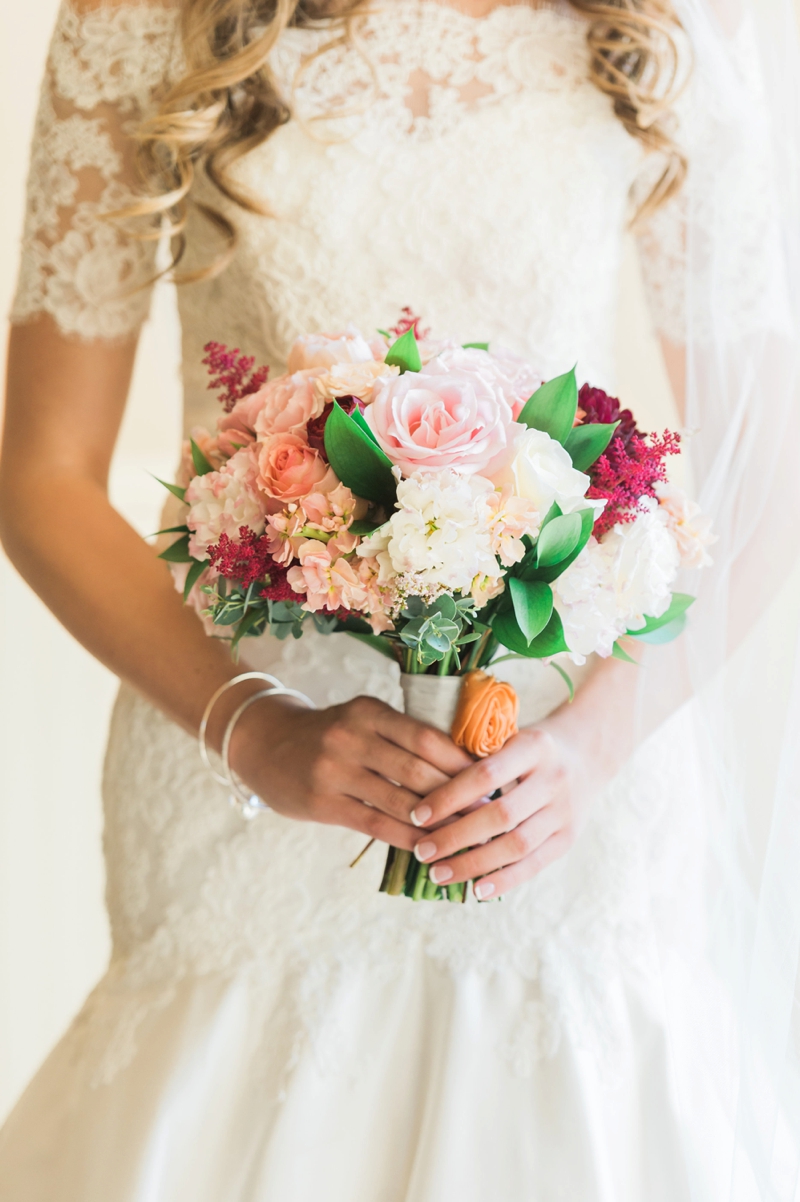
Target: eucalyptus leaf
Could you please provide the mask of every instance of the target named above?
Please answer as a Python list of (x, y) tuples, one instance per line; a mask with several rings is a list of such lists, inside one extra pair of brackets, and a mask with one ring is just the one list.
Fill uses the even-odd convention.
[(574, 369), (545, 383), (528, 400), (517, 419), (523, 425), (544, 431), (557, 441), (564, 444), (572, 431), (578, 404), (578, 393), (576, 375)]
[(526, 582), (516, 578), (510, 578), (509, 585), (515, 617), (520, 630), (528, 645), (548, 625), (553, 609), (553, 592), (547, 584), (539, 582)]
[(396, 500), (396, 482), (391, 469), (391, 462), (384, 453), (361, 428), (335, 401), (326, 425), (324, 437), (325, 449), (330, 463), (340, 480), (357, 496), (393, 508)]
[(186, 602), (191, 591), (197, 581), (207, 566), (205, 561), (193, 559), (186, 578), (183, 591), (183, 601)]
[(214, 470), (212, 465), (193, 438), (191, 438), (190, 443), (191, 455), (194, 468), (197, 475), (202, 476)]
[[(268, 619), (268, 611), (260, 607), (256, 608), (251, 608), (243, 617), (237, 628), (232, 644), (233, 648), (237, 647), (243, 637), (262, 632), (265, 625)], [(257, 631), (255, 628), (261, 623), (262, 625), (262, 630)]]
[(617, 421), (611, 424), (595, 423), (583, 424), (573, 428), (567, 438), (565, 448), (569, 454), (577, 471), (586, 472), (606, 450), (619, 424)]
[(184, 535), (160, 553), (159, 558), (169, 563), (184, 563), (192, 561), (192, 557), (189, 552), (189, 535)]
[(412, 327), (397, 339), (392, 345), (386, 355), (385, 360), (387, 365), (399, 367), (401, 373), (408, 371), (417, 372), (421, 371), (422, 363), (416, 338)]
[(574, 512), (554, 519), (542, 528), (537, 544), (537, 567), (551, 567), (562, 562), (573, 552), (581, 537), (583, 526), (580, 512)]

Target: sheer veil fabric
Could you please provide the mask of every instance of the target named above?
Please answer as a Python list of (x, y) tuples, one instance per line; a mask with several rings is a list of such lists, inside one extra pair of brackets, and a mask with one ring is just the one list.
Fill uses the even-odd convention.
[[(461, 1196), (483, 1175), (505, 1202), (560, 1197), (572, 1160), (575, 1201), (797, 1202), (800, 1197), (800, 613), (800, 524), (795, 490), (800, 408), (800, 60), (790, 0), (676, 0), (694, 63), (676, 112), (691, 166), (686, 187), (641, 238), (656, 324), (687, 356), (686, 456), (694, 491), (715, 522), (714, 566), (681, 586), (698, 597), (685, 636), (642, 657), (638, 714), (643, 742), (619, 793), (603, 802), (571, 855), (496, 908), (384, 905), (371, 880), (344, 871), (362, 841), (349, 833), (265, 816), (246, 833), (200, 770), (193, 743), (130, 691), (120, 695), (107, 770), (106, 840), (115, 961), (73, 1034), (53, 1054), (0, 1144), (0, 1172), (22, 1142), (20, 1180), (47, 1184), (54, 1137), (78, 1198), (155, 1198), (184, 1196), (219, 1199), (202, 1154), (228, 1183), (250, 1172), (238, 1150), (275, 1122), (266, 1157), (306, 1170), (309, 1112), (348, 1173), (361, 1151), (334, 1086), (322, 1085), (296, 1036), (306, 1012), (331, 1014), (366, 1056), (362, 1125), (384, 1118), (380, 1159), (402, 1158), (403, 1097), (384, 1087), (389, 1042), (395, 1073), (409, 1073), (408, 1097), (427, 1099), (429, 1121), (407, 1124), (408, 1164), (422, 1147), (431, 1164), (403, 1197), (428, 1202), (464, 1172), (463, 1141), (476, 1149)], [(276, 51), (276, 70), (293, 79), (310, 121), (293, 120), (240, 166), (272, 189), (283, 223), (242, 217), (244, 252), (219, 279), (180, 292), (188, 426), (215, 420), (200, 361), (208, 337), (238, 345), (280, 368), (297, 332), (353, 319), (367, 328), (418, 296), (434, 327), (476, 337), (475, 318), (491, 313), (491, 337), (542, 359), (549, 375), (581, 355), (587, 378), (613, 388), (613, 284), (630, 184), (640, 174), (641, 153), (586, 78), (585, 30), (567, 5), (511, 6), (480, 25), (427, 1), (396, 0), (367, 26), (383, 89), (372, 108), (355, 106), (330, 144), (316, 136), (316, 103), (372, 86), (373, 74), (341, 42), (330, 55), (311, 55), (316, 31), (291, 29)], [(70, 338), (114, 339), (136, 330), (146, 312), (153, 245), (131, 244), (97, 214), (123, 205), (136, 188), (130, 131), (177, 60), (175, 3), (63, 6), (50, 57), (32, 163), (28, 224), (14, 321), (48, 311)], [(326, 704), (365, 691), (398, 704), (398, 679), (364, 647), (336, 659), (329, 640), (307, 638), (263, 664)], [(198, 1086), (185, 1123), (186, 1082), (172, 1067), (193, 1041), (204, 1054), (216, 1020), (222, 1039), (201, 1065), (223, 1083), (211, 1101), (228, 1107), (229, 1131)], [(409, 1072), (408, 1044), (425, 1053), (438, 1023), (442, 1083), (457, 1064), (457, 1086), (438, 1096), (434, 1074)], [(541, 982), (598, 1021), (575, 1040), (546, 996)], [(430, 113), (412, 121), (406, 101), (411, 73), (431, 80)], [(82, 1087), (71, 1060), (85, 1032), (102, 1051), (81, 1065), (109, 1093)], [(416, 1012), (388, 984), (396, 960), (416, 991)], [(248, 1044), (236, 1014), (238, 1005), (268, 1015)], [(282, 1096), (270, 1113), (249, 1076), (256, 1068)], [(519, 684), (540, 705), (546, 668), (534, 664)], [(493, 1020), (518, 1071), (501, 1079)], [(651, 864), (639, 852), (661, 835), (677, 846)], [(357, 1194), (346, 1176), (336, 1199), (389, 1197), (368, 1183)], [(560, 1095), (567, 1137), (566, 1154), (551, 1135)], [(514, 140), (550, 173), (543, 189)], [(260, 1186), (228, 1186), (238, 1200), (266, 1196)], [(485, 1074), (486, 1109), (472, 1105), (479, 1070)], [(647, 1007), (627, 1006), (639, 972)], [(149, 1021), (178, 1034), (146, 1042)], [(83, 1127), (63, 1099), (74, 1085)], [(135, 1109), (129, 1144), (114, 1144)], [(472, 1024), (456, 1030), (456, 998)], [(639, 931), (645, 939), (618, 970)], [(606, 1036), (618, 1017), (622, 1042)]]
[[(699, 501), (715, 518), (714, 566), (699, 590), (690, 578), (685, 591), (700, 593), (685, 637), (669, 648), (651, 649), (642, 674), (640, 720), (651, 728), (686, 690), (703, 768), (706, 813), (696, 815), (698, 837), (704, 841), (705, 945), (734, 1002), (730, 1015), (709, 995), (704, 1013), (700, 978), (689, 1010), (675, 1001), (682, 991), (671, 988), (691, 966), (668, 935), (665, 916), (662, 967), (679, 1093), (689, 1129), (711, 1133), (709, 1081), (713, 1081), (733, 1139), (726, 1149), (731, 1199), (796, 1199), (800, 1180), (800, 763), (800, 679), (798, 653), (798, 520), (796, 459), (800, 421), (800, 191), (800, 71), (794, 14), (783, 0), (683, 0), (678, 9), (693, 49), (692, 120), (686, 130), (690, 167), (688, 183), (675, 208), (683, 212), (686, 265), (682, 338), (687, 350), (687, 454)], [(729, 303), (731, 280), (752, 279), (752, 305), (734, 313)], [(769, 643), (765, 613), (781, 623), (775, 646)], [(695, 1185), (699, 1199), (708, 1196), (699, 1168)]]

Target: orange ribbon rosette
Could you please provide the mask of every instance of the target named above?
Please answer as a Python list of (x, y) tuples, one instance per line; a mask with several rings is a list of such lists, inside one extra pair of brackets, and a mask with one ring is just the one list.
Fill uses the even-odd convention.
[(483, 758), (499, 751), (518, 730), (519, 701), (516, 692), (510, 684), (501, 681), (481, 670), (474, 670), (464, 675), (451, 732), (454, 742), (476, 757)]

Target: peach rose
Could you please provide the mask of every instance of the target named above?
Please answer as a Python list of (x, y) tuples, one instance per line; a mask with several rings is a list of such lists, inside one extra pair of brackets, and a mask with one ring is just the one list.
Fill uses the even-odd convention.
[(360, 332), (354, 325), (350, 324), (344, 331), (331, 334), (306, 334), (297, 339), (290, 350), (287, 362), (287, 368), (290, 373), (305, 369), (318, 368), (329, 368), (338, 363), (351, 363), (366, 362), (373, 359), (373, 351)]
[(304, 429), (309, 421), (321, 415), (324, 407), (324, 401), (314, 388), (314, 382), (321, 369), (298, 370), (292, 374), (279, 377), (267, 384), (254, 395), (254, 402), (258, 401), (260, 411), (255, 421), (255, 432), (262, 437), (282, 433), (296, 433)]
[(317, 377), (314, 383), (315, 392), (325, 402), (345, 396), (356, 396), (366, 403), (370, 403), (376, 388), (390, 378), (399, 374), (399, 367), (372, 360), (367, 362), (336, 364), (327, 372)]
[(217, 422), (219, 448), (224, 454), (231, 456), (239, 449), (255, 441), (255, 423), (260, 412), (262, 403), (258, 392), (242, 398), (229, 413), (222, 415)]
[(517, 694), (510, 684), (498, 680), (482, 670), (475, 670), (466, 674), (463, 680), (451, 732), (454, 742), (476, 757), (483, 758), (499, 751), (518, 730), (517, 724), (519, 705)]
[(267, 512), (277, 512), (293, 501), (297, 501), (311, 493), (325, 493), (334, 489), (339, 481), (332, 469), (328, 466), (317, 450), (309, 446), (302, 435), (290, 433), (281, 433), (268, 438), (260, 445), (258, 457), (259, 474), (256, 482), (259, 489), (267, 496)]

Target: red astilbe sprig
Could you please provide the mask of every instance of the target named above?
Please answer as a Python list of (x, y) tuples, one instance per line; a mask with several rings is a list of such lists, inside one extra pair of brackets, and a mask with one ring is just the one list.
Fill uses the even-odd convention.
[(269, 539), (264, 535), (258, 535), (248, 526), (240, 526), (238, 540), (233, 539), (223, 532), (218, 542), (209, 546), (208, 551), (210, 563), (221, 576), (234, 581), (245, 588), (259, 581), (265, 581), (268, 586), (272, 584), (277, 567), (268, 549)]
[(211, 341), (204, 345), (206, 355), (202, 361), (212, 377), (208, 389), (218, 391), (218, 399), (226, 412), (230, 412), (239, 400), (259, 390), (267, 380), (269, 372), (268, 365), (255, 368), (255, 357), (240, 354), (239, 348), (230, 349), (224, 344)]
[(398, 338), (412, 329), (417, 340), (423, 340), (428, 338), (430, 333), (430, 329), (422, 329), (421, 324), (422, 318), (414, 314), (413, 310), (408, 306), (404, 306), (401, 311), (401, 315), (397, 323), (394, 327), (389, 327), (389, 332)]
[(632, 522), (644, 508), (641, 502), (643, 497), (656, 498), (655, 484), (667, 480), (666, 457), (680, 453), (680, 435), (666, 430), (661, 437), (631, 433), (626, 444), (622, 437), (615, 435), (604, 454), (588, 470), (592, 483), (586, 494), (590, 499), (606, 499), (606, 506), (594, 525), (594, 535), (599, 538), (616, 524)]

